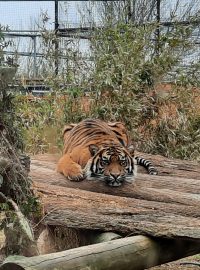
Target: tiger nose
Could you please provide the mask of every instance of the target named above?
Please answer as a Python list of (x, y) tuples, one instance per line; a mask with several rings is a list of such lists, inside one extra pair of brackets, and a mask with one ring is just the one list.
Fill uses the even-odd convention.
[(109, 174), (116, 180), (119, 178), (120, 174), (114, 173)]

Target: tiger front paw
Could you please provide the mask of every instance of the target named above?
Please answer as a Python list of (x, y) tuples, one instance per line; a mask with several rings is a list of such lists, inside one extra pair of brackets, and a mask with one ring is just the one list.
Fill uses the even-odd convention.
[(72, 164), (74, 165), (69, 168), (64, 168), (62, 172), (68, 180), (73, 181), (81, 181), (85, 179), (85, 174), (80, 165), (76, 164)]
[(58, 162), (57, 166), (57, 170), (58, 172), (63, 174), (65, 177), (71, 181), (81, 181), (85, 178), (85, 174), (80, 165), (74, 161), (72, 159), (69, 154), (64, 154), (66, 155), (62, 156)]

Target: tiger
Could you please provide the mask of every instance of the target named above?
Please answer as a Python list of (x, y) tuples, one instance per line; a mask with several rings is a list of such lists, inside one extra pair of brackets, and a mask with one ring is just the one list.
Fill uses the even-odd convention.
[(80, 181), (85, 179), (90, 180), (99, 180), (105, 182), (108, 186), (115, 187), (120, 187), (124, 182), (133, 183), (135, 179), (137, 171), (137, 165), (141, 165), (145, 167), (149, 174), (156, 175), (157, 171), (150, 161), (134, 155), (134, 148), (127, 130), (122, 122), (108, 122), (98, 119), (86, 119), (76, 124), (70, 124), (64, 127), (63, 133), (64, 139), (64, 148), (63, 155), (59, 160), (57, 166), (57, 171), (65, 176), (68, 180), (75, 181)]

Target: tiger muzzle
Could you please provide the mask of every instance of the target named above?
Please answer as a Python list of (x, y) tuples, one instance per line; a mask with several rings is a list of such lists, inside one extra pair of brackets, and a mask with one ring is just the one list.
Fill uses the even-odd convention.
[(122, 185), (125, 179), (125, 177), (123, 177), (119, 174), (110, 174), (109, 176), (105, 176), (105, 178), (104, 178), (107, 185), (114, 187), (118, 187)]

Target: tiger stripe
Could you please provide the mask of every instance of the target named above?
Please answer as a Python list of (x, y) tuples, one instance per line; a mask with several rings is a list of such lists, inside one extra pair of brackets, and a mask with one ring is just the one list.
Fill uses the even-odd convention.
[(136, 156), (135, 159), (137, 163), (135, 164), (145, 167), (150, 175), (157, 175), (158, 173), (156, 169), (150, 161), (145, 159), (141, 157)]
[(63, 155), (58, 162), (57, 171), (65, 175), (70, 181), (80, 181), (86, 178), (89, 180), (95, 180), (104, 181), (107, 185), (115, 187), (120, 186), (125, 182), (134, 183), (137, 171), (137, 165), (140, 165), (146, 168), (149, 174), (156, 175), (157, 171), (151, 162), (141, 157), (134, 157), (134, 147), (127, 130), (122, 122), (107, 123), (99, 119), (86, 119), (77, 124), (70, 124), (66, 126), (63, 131), (64, 139), (64, 148)]

